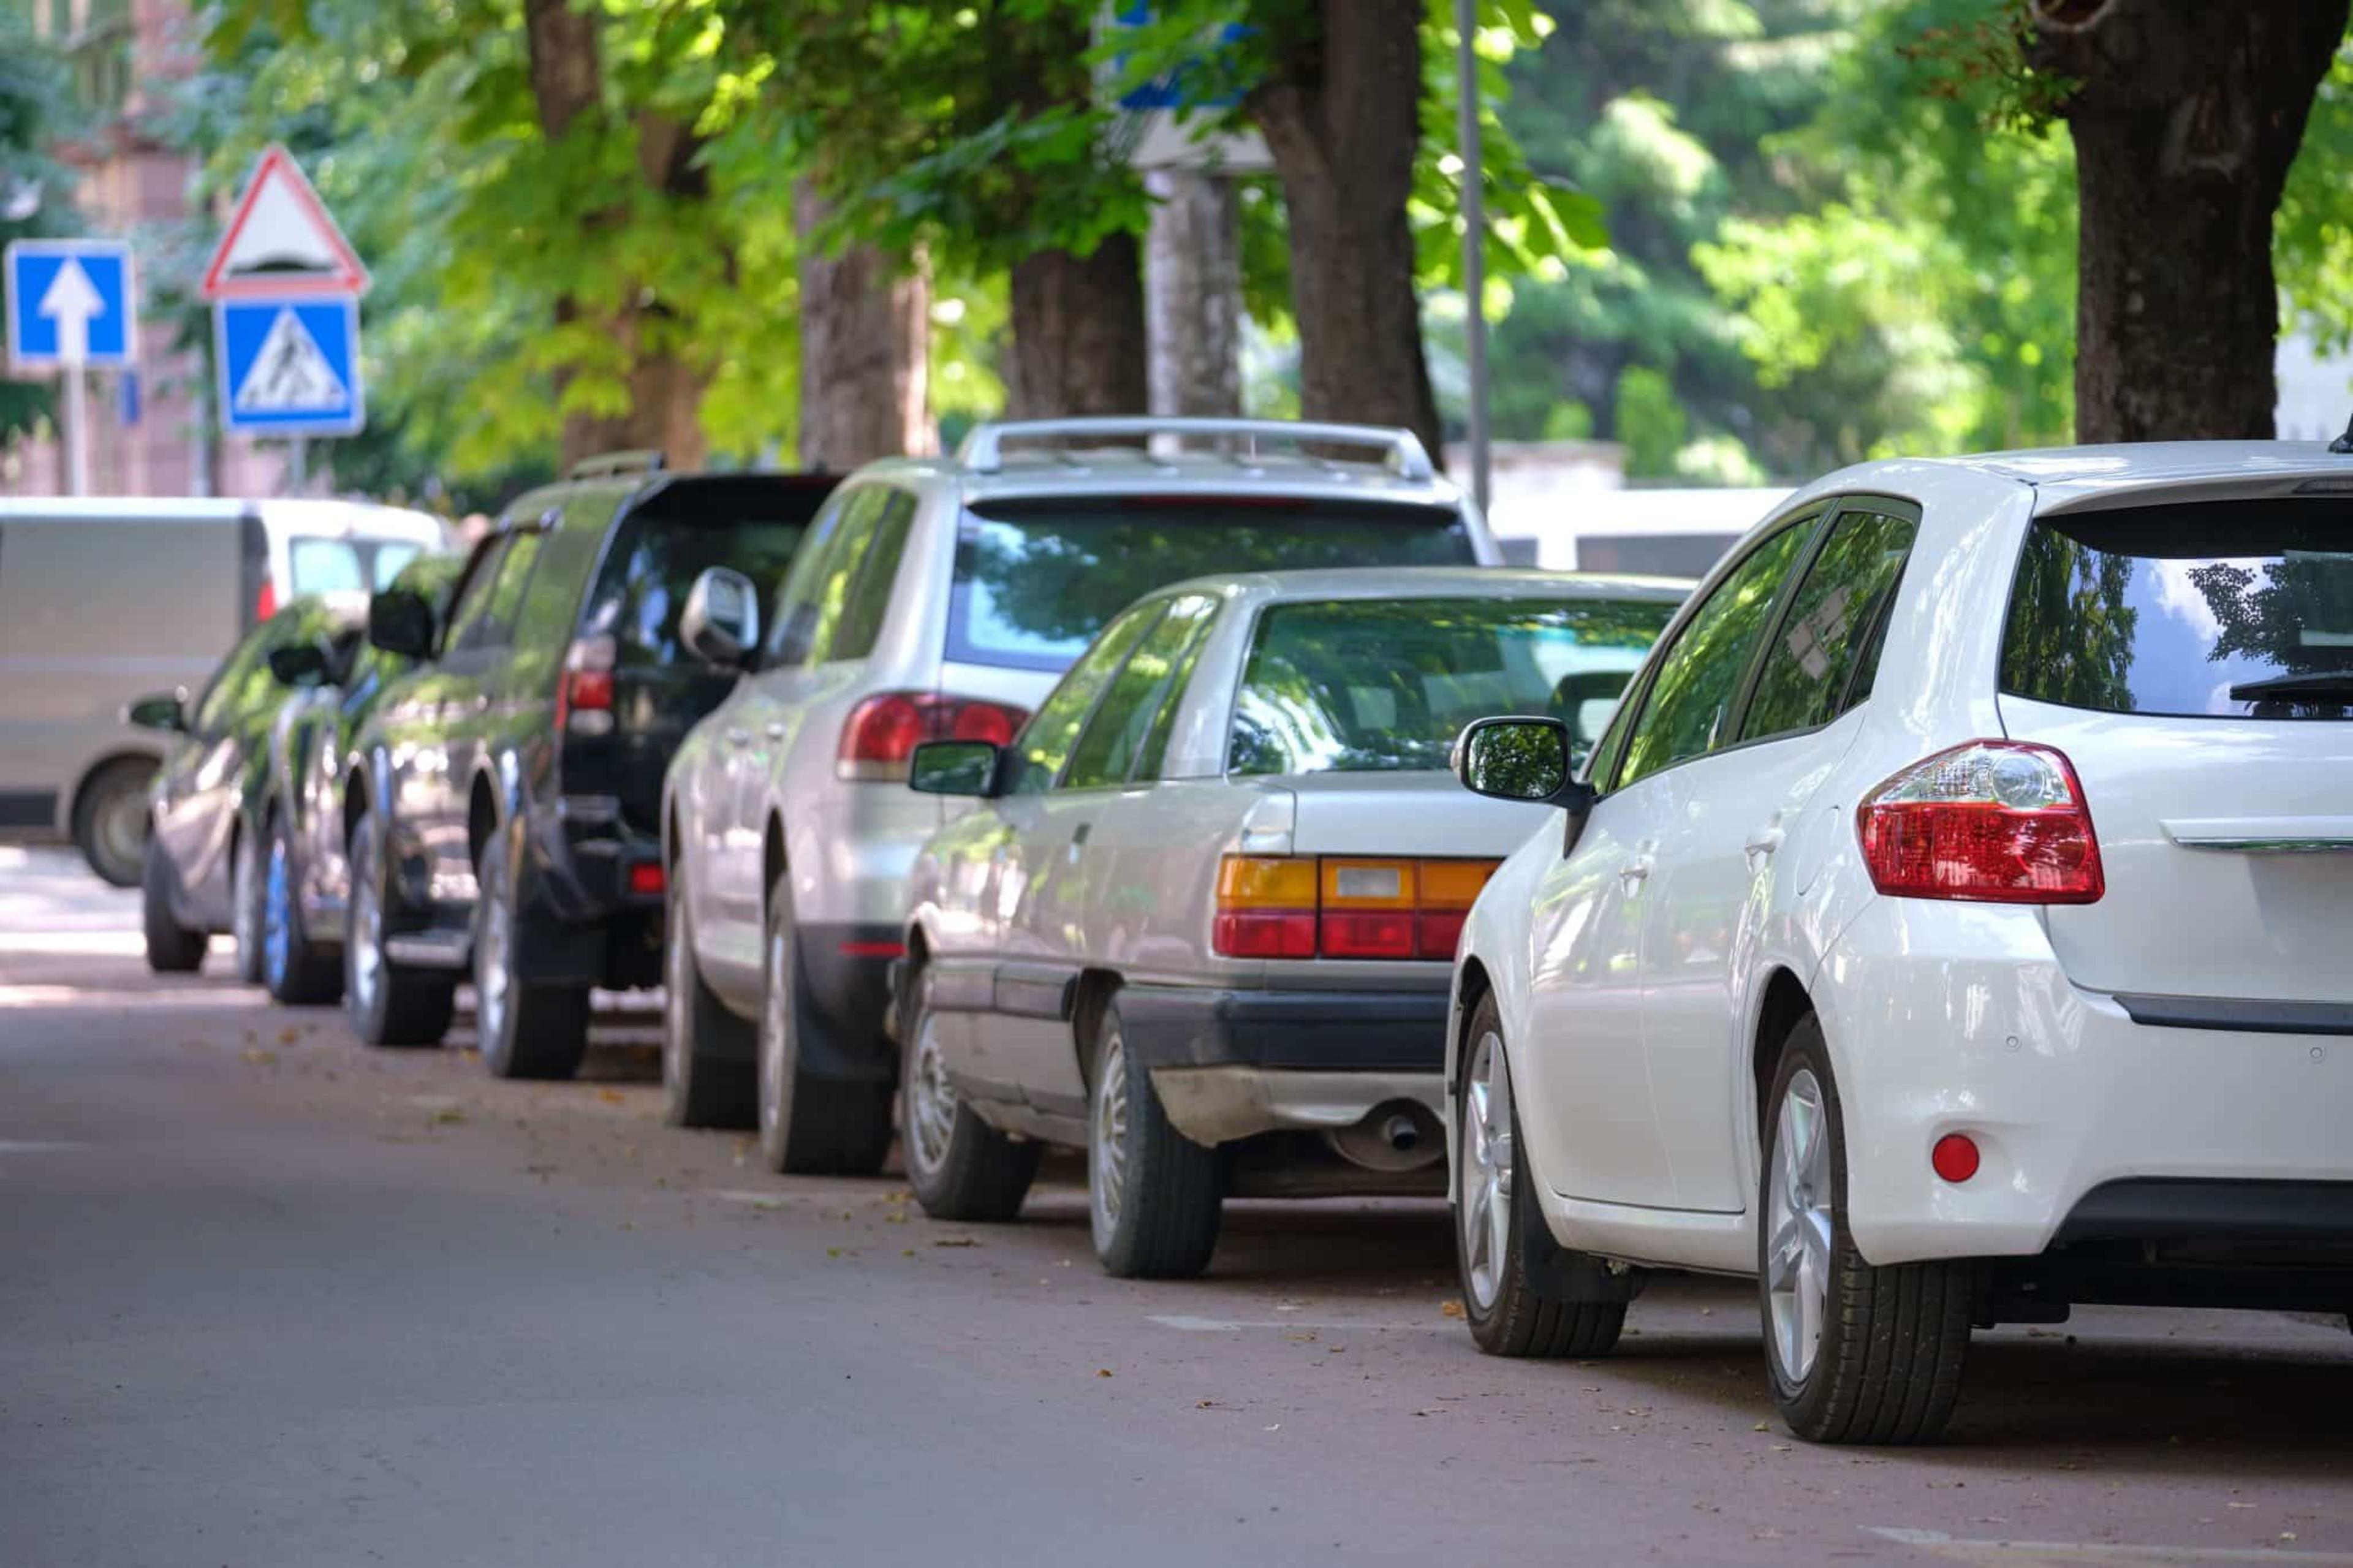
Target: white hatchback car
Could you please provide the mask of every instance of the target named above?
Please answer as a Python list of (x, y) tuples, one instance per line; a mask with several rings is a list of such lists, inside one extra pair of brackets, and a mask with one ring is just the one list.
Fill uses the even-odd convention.
[(1191, 1275), (1208, 1264), (1227, 1191), (1261, 1196), (1443, 1190), (1442, 1070), (1450, 964), (1465, 912), (1493, 867), (1545, 819), (1541, 807), (1467, 797), (1445, 773), (1450, 743), (1472, 717), (1498, 709), (1548, 710), (1589, 744), (1689, 584), (1519, 571), (1429, 568), (1277, 573), (1198, 579), (1148, 595), (1111, 621), (1009, 747), (954, 740), (916, 748), (911, 782), (916, 790), (983, 798), (926, 845), (911, 878), (900, 997), (904, 1150), (911, 1186), (929, 1213), (959, 1219), (1008, 1219), (1020, 1207), (1044, 1142), (1088, 1149), (1093, 1241), (1114, 1275)]
[(691, 732), (669, 766), (662, 809), (668, 896), (664, 1072), (668, 1116), (686, 1125), (758, 1125), (765, 1159), (776, 1170), (871, 1172), (888, 1153), (897, 1054), (883, 1032), (888, 966), (900, 953), (907, 873), (920, 847), (950, 816), (947, 803), (906, 789), (908, 757), (919, 741), (951, 738), (1007, 741), (1107, 619), (1144, 592), (1203, 572), (1327, 564), (1496, 564), (1501, 556), (1475, 507), (1440, 475), (1409, 431), (1266, 421), (1078, 419), (979, 426), (954, 458), (878, 461), (849, 475), (812, 522), (766, 622), (750, 582), (723, 568), (704, 574), (684, 605), (681, 635), (706, 660), (742, 676), (725, 702)]
[(2084, 448), (1854, 467), (1804, 489), (1722, 563), (1656, 647), (1581, 779), (1546, 720), (1498, 720), (1465, 731), (1455, 760), (1473, 790), (1558, 804), (1560, 822), (1507, 860), (1477, 902), (1461, 943), (1449, 1063), (1453, 1185), (1468, 1320), (1481, 1347), (1497, 1354), (1596, 1354), (1610, 1347), (1643, 1266), (1758, 1275), (1772, 1394), (1792, 1431), (1825, 1441), (1915, 1441), (1947, 1422), (1973, 1324), (2062, 1321), (2075, 1301), (2346, 1310), (2353, 1290), (2353, 462), (2306, 445), (2214, 443)]

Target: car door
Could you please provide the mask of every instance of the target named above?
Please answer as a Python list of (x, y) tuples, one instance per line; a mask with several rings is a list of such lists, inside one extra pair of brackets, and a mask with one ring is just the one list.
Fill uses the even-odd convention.
[(1658, 1207), (1673, 1207), (1675, 1193), (1646, 1054), (1641, 952), (1657, 900), (1662, 844), (1672, 829), (1676, 765), (1702, 754), (1727, 730), (1752, 658), (1785, 582), (1818, 518), (1810, 515), (1760, 538), (1695, 607), (1651, 666), (1639, 700), (1622, 707), (1598, 752), (1594, 779), (1605, 787), (1573, 849), (1540, 879), (1531, 917), (1530, 1037), (1515, 1067), (1525, 1092), (1560, 1137), (1543, 1175), (1555, 1190), (1572, 1198)]
[[(388, 694), (379, 733), (389, 762), (393, 794), (384, 827), (396, 835), (396, 854), (431, 853), (436, 876), (453, 869), (466, 871), (464, 799), (452, 779), (464, 759), (479, 713), (475, 702), (492, 656), (482, 645), (494, 592), (517, 536), (502, 531), (482, 543), (461, 585), (439, 637), (435, 663), (410, 677)], [(450, 837), (453, 819), (456, 837), (453, 860)]]
[(1901, 501), (1842, 500), (1820, 533), (1752, 661), (1757, 670), (1736, 731), (1660, 776), (1665, 805), (1657, 829), (1656, 868), (1641, 951), (1644, 1053), (1678, 1208), (1730, 1214), (1744, 1210), (1752, 1185), (1746, 1154), (1746, 1065), (1742, 1026), (1761, 952), (1775, 942), (1774, 913), (1788, 910), (1847, 821), (1853, 801), (1817, 801), (1818, 789), (1853, 743), (1862, 721), (1854, 707), (1869, 685), (1870, 658), (1916, 530), (1917, 512)]
[(158, 773), (153, 828), (176, 874), (183, 900), (181, 914), (193, 924), (227, 926), (229, 911), (229, 844), (239, 777), (237, 718), (261, 688), (276, 686), (266, 662), (273, 634), (269, 621), (250, 630), (222, 664), (188, 712), (185, 731), (173, 739)]

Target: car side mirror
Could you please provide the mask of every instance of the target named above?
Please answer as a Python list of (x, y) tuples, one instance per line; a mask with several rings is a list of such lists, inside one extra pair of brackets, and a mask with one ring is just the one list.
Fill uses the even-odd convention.
[(1496, 717), (1475, 721), (1465, 728), (1453, 747), (1452, 766), (1459, 780), (1472, 792), (1492, 798), (1563, 807), (1569, 813), (1564, 854), (1576, 844), (1597, 794), (1588, 784), (1573, 776), (1571, 735), (1567, 725), (1558, 719), (1536, 717)]
[(185, 692), (145, 696), (129, 704), (122, 714), (125, 721), (133, 726), (169, 733), (185, 733), (189, 728), (185, 708)]
[(982, 797), (993, 795), (1004, 749), (992, 742), (975, 741), (942, 741), (921, 743), (914, 748), (910, 763), (909, 784), (916, 792), (943, 795)]
[(719, 669), (742, 670), (750, 668), (761, 637), (757, 588), (744, 574), (722, 566), (705, 569), (692, 584), (680, 619), (680, 641), (701, 660)]
[(376, 592), (370, 600), (367, 625), (367, 640), (377, 648), (411, 660), (424, 660), (432, 658), (437, 629), (434, 609), (425, 596), (411, 589), (394, 586)]
[(272, 648), (267, 654), (267, 663), (272, 676), (280, 685), (290, 688), (302, 688), (315, 686), (324, 681), (329, 674), (328, 651), (315, 644), (293, 644)]

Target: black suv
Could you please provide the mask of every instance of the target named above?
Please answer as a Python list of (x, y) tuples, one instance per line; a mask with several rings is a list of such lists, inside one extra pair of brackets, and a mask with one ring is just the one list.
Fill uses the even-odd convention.
[(483, 1059), (499, 1077), (564, 1078), (575, 1072), (586, 1049), (590, 989), (648, 987), (660, 981), (664, 880), (659, 838), (663, 772), (681, 739), (733, 685), (681, 647), (678, 626), (692, 583), (706, 567), (730, 566), (772, 594), (809, 520), (836, 482), (829, 475), (668, 475), (656, 459), (622, 458), (581, 466), (563, 483), (523, 496), (475, 549), (442, 617), (421, 594), (385, 590), (370, 602), (368, 637), (380, 649), (425, 662), (385, 691), (354, 742), (342, 803), (351, 888), (344, 946), (347, 1009), (361, 1037), (374, 1045), (433, 1045), (449, 1026), (455, 988), (470, 965)]

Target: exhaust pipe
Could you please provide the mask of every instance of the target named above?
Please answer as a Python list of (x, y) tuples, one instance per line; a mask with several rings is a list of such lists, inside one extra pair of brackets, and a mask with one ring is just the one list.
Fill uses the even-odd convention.
[(1391, 1173), (1423, 1169), (1443, 1158), (1443, 1142), (1436, 1117), (1418, 1101), (1401, 1099), (1376, 1107), (1356, 1124), (1326, 1133), (1330, 1145), (1345, 1160), (1368, 1170)]

